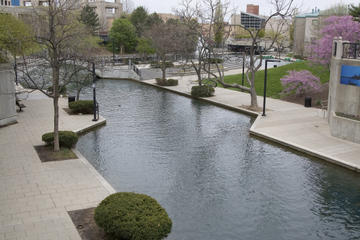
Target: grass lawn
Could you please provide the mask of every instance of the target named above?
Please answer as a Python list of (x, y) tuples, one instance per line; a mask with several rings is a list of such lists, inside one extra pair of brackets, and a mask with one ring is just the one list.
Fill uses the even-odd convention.
[[(280, 80), (282, 77), (286, 75), (289, 70), (294, 70), (298, 71), (302, 70), (306, 70), (310, 71), (314, 75), (320, 78), (321, 84), (329, 81), (330, 74), (329, 70), (323, 67), (318, 65), (314, 65), (307, 61), (302, 62), (296, 62), (285, 65), (280, 67), (268, 69), (267, 90), (267, 96), (275, 98), (280, 98), (280, 94), (283, 89)], [(261, 96), (263, 95), (264, 81), (264, 70), (256, 72), (255, 79), (255, 87), (257, 94)], [(241, 84), (242, 74), (235, 75), (225, 76), (225, 82), (230, 83), (236, 83)], [(248, 86), (247, 82), (245, 76), (245, 85)], [(234, 90), (240, 91), (239, 89), (231, 88)], [(221, 83), (217, 85), (221, 87)]]

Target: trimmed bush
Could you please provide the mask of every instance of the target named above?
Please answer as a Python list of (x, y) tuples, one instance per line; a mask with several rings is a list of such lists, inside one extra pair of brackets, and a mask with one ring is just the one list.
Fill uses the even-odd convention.
[(99, 227), (103, 228), (106, 234), (113, 239), (130, 240), (159, 240), (164, 238), (171, 232), (172, 222), (165, 210), (160, 205), (156, 200), (146, 195), (127, 192), (119, 192), (111, 195), (104, 199), (95, 210), (95, 221)]
[[(59, 141), (60, 147), (62, 147), (71, 148), (75, 146), (78, 140), (78, 135), (75, 133), (71, 131), (59, 131)], [(42, 141), (49, 145), (53, 145), (54, 141), (54, 134), (53, 132), (49, 132), (42, 135)]]
[(161, 86), (174, 86), (178, 85), (178, 80), (176, 79), (168, 79), (156, 78), (156, 83)]
[(191, 95), (194, 97), (209, 97), (214, 95), (215, 89), (211, 86), (207, 85), (204, 85), (200, 86), (193, 86), (191, 89)]
[(81, 100), (77, 101), (71, 102), (69, 104), (69, 107), (73, 113), (91, 114), (93, 113), (94, 108), (93, 101), (91, 100)]

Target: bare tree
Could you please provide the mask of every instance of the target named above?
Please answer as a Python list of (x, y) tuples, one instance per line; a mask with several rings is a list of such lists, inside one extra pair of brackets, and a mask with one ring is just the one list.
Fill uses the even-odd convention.
[[(46, 6), (33, 8), (31, 25), (35, 28), (33, 30), (36, 42), (40, 50), (28, 56), (23, 55), (23, 63), (20, 70), (23, 76), (23, 80), (27, 85), (40, 90), (45, 94), (53, 99), (54, 115), (54, 151), (60, 151), (59, 140), (59, 103), (58, 105), (60, 85), (64, 85), (71, 81), (75, 76), (79, 72), (90, 65), (89, 52), (94, 52), (90, 49), (92, 45), (90, 34), (86, 27), (78, 21), (78, 12), (76, 11), (79, 7), (77, 1), (67, 0), (48, 0)], [(46, 89), (51, 85), (52, 91), (47, 93)]]
[[(255, 73), (259, 70), (262, 65), (263, 56), (263, 52), (265, 52), (272, 48), (277, 39), (278, 36), (280, 36), (281, 28), (277, 29), (278, 31), (273, 37), (270, 45), (265, 48), (261, 50), (260, 43), (261, 39), (260, 37), (261, 33), (270, 20), (276, 17), (285, 19), (293, 14), (294, 10), (292, 6), (294, 0), (271, 0), (270, 2), (273, 7), (272, 13), (266, 18), (263, 24), (262, 28), (256, 29), (252, 28), (248, 28), (242, 24), (241, 27), (249, 33), (250, 37), (251, 44), (248, 53), (248, 60), (246, 73), (246, 79), (250, 87), (246, 88), (238, 84), (231, 84), (225, 83), (223, 78), (221, 75), (217, 79), (219, 83), (226, 87), (238, 88), (246, 91), (250, 93), (251, 97), (251, 103), (250, 108), (255, 110), (258, 109), (257, 96), (255, 86)], [(258, 53), (258, 55), (255, 54)]]
[[(285, 18), (292, 15), (293, 10), (292, 6), (293, 0), (271, 0), (271, 3), (274, 8), (273, 12), (264, 21), (263, 25), (259, 29), (249, 28), (243, 25), (239, 26), (250, 34), (250, 46), (248, 50), (246, 77), (248, 83), (250, 87), (243, 86), (238, 84), (229, 84), (224, 81), (224, 68), (222, 62), (215, 61), (207, 63), (206, 59), (224, 56), (223, 52), (216, 52), (213, 30), (216, 19), (216, 12), (220, 3), (218, 0), (200, 0), (200, 2), (194, 2), (191, 0), (184, 0), (182, 3), (182, 7), (179, 13), (184, 19), (191, 20), (196, 19), (200, 26), (198, 31), (199, 41), (197, 63), (191, 62), (197, 73), (200, 86), (201, 84), (201, 72), (205, 72), (211, 76), (225, 88), (237, 88), (250, 93), (251, 97), (251, 109), (258, 109), (257, 96), (255, 86), (255, 73), (261, 68), (263, 56), (260, 47), (261, 36), (267, 23), (274, 17)], [(223, 16), (226, 16), (230, 12), (228, 8), (228, 2), (222, 3)], [(272, 47), (276, 40), (279, 34), (276, 34), (271, 43), (264, 51), (266, 51)], [(231, 29), (230, 27), (227, 31), (224, 32), (224, 41), (229, 37)], [(214, 65), (215, 71), (211, 69), (210, 64)]]
[(166, 70), (168, 67), (168, 61), (175, 55), (185, 55), (185, 56), (194, 51), (194, 47), (196, 43), (196, 40), (192, 34), (190, 30), (186, 25), (179, 21), (169, 21), (166, 23), (161, 23), (153, 26), (146, 34), (151, 41), (153, 48), (154, 48), (160, 63), (160, 67), (162, 71), (162, 79), (166, 79)]

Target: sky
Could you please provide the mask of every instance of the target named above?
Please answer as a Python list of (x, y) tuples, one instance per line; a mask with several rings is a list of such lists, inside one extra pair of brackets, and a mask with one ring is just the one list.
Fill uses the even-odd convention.
[[(179, 4), (179, 0), (132, 0), (135, 6), (145, 6), (149, 12), (166, 13), (171, 13)], [(294, 4), (299, 8), (302, 13), (307, 12), (311, 12), (312, 9), (316, 7), (320, 9), (320, 10), (324, 10), (330, 7), (335, 4), (341, 3), (348, 4), (353, 4), (358, 5), (359, 1), (353, 0), (318, 0), (314, 1), (310, 0), (294, 0)], [(255, 4), (259, 5), (261, 15), (267, 15), (271, 12), (270, 10), (271, 6), (269, 3), (270, 0), (229, 0), (231, 4), (231, 9), (240, 9), (236, 12), (245, 11), (246, 9), (246, 4)]]

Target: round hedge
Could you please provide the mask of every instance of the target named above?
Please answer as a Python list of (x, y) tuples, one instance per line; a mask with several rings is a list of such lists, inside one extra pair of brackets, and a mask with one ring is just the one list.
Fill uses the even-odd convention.
[(164, 208), (163, 209), (156, 200), (146, 195), (127, 192), (119, 192), (111, 195), (104, 199), (95, 210), (95, 221), (99, 227), (103, 228), (106, 234), (113, 238), (111, 239), (132, 240), (159, 240), (165, 238), (170, 233), (172, 226), (172, 222)]
[(193, 86), (191, 89), (191, 95), (194, 97), (210, 97), (214, 95), (215, 90), (212, 86), (208, 85), (204, 85), (200, 86)]
[(92, 114), (94, 111), (94, 105), (92, 100), (77, 100), (79, 101), (70, 102), (69, 104), (69, 108), (70, 108), (72, 112), (77, 113), (88, 114)]
[[(59, 131), (59, 141), (60, 147), (64, 147), (71, 148), (75, 146), (78, 140), (78, 135), (75, 133), (71, 131)], [(51, 145), (54, 143), (54, 134), (53, 132), (49, 132), (42, 135), (42, 142), (43, 140), (46, 144)]]

